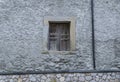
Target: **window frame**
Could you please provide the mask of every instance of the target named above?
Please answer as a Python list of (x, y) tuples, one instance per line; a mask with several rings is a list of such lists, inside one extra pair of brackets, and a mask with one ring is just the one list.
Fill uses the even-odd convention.
[[(75, 43), (76, 45), (75, 40), (76, 40), (75, 37), (76, 33), (75, 35), (75, 29), (76, 31), (75, 26), (75, 17), (44, 17), (44, 22), (43, 35), (43, 50), (46, 51), (51, 51), (48, 49), (48, 45), (49, 41), (48, 43), (49, 28), (49, 22), (53, 22), (58, 23), (56, 22), (61, 23), (70, 22), (70, 50), (68, 51), (75, 51)], [(61, 52), (60, 50), (59, 52)]]

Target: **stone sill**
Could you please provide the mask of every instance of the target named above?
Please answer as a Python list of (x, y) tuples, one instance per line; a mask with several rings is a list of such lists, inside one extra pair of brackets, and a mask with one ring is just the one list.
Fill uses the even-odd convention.
[(41, 55), (42, 54), (55, 54), (68, 55), (72, 55), (76, 54), (76, 51), (42, 51)]

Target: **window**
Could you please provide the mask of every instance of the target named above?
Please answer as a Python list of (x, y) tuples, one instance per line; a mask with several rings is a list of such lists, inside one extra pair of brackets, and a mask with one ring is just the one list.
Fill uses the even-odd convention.
[(69, 23), (65, 22), (61, 23), (50, 22), (49, 24), (49, 28), (48, 43), (48, 48), (49, 50), (64, 51), (69, 51), (70, 49), (70, 23), (68, 22)]
[(43, 51), (74, 51), (75, 49), (75, 18), (73, 17), (44, 17), (44, 21), (43, 36)]

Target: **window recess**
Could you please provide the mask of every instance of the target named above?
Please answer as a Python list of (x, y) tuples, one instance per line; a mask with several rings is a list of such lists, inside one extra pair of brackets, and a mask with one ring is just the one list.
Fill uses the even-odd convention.
[(69, 51), (70, 49), (70, 22), (57, 23), (53, 22), (49, 22), (49, 28), (48, 43), (48, 50), (59, 51)]

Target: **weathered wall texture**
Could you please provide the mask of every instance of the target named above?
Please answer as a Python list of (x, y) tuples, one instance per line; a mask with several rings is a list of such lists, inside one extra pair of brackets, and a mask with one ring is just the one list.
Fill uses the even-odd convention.
[(120, 82), (120, 73), (69, 73), (71, 74), (66, 73), (64, 74), (36, 74), (30, 75), (32, 74), (28, 75), (8, 75), (0, 76), (0, 82)]
[[(92, 53), (91, 26), (91, 3), (90, 5), (91, 0), (0, 0), (0, 72), (13, 72), (40, 71), (44, 71), (77, 70), (82, 70), (80, 69), (88, 70), (93, 69), (92, 58)], [(119, 69), (120, 67), (120, 0), (94, 0), (94, 4), (95, 28), (95, 41), (96, 51), (95, 49), (96, 55), (96, 65), (97, 69)], [(60, 17), (75, 17), (76, 19), (76, 49), (75, 53), (54, 53), (43, 52), (43, 39), (44, 17), (47, 17), (45, 16)]]
[(97, 69), (119, 69), (120, 67), (120, 0), (95, 0), (95, 31), (96, 53)]
[[(90, 0), (0, 0), (0, 72), (14, 72), (39, 71), (46, 71), (69, 70), (92, 69), (92, 55), (91, 34), (91, 9)], [(75, 53), (67, 54), (66, 53), (62, 54), (55, 53), (55, 54), (42, 53), (42, 48), (43, 48), (42, 44), (43, 36), (43, 30), (44, 26), (43, 22), (45, 16), (62, 17), (75, 17), (76, 19), (76, 49)]]

